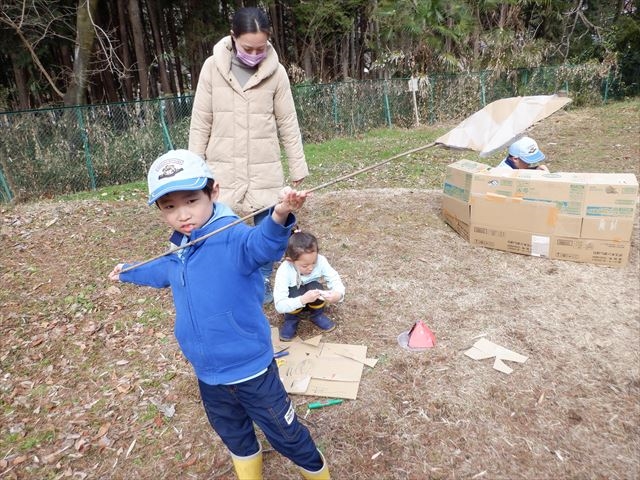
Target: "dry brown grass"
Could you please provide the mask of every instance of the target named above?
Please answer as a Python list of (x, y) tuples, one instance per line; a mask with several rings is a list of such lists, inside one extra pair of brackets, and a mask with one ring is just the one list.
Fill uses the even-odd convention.
[[(318, 192), (300, 214), (302, 226), (319, 236), (322, 251), (344, 278), (348, 291), (345, 302), (329, 311), (339, 327), (325, 337), (327, 341), (367, 345), (368, 356), (380, 359), (375, 368), (365, 368), (357, 400), (307, 413), (305, 404), (315, 398), (292, 396), (297, 409), (329, 461), (334, 479), (640, 479), (640, 304), (638, 223), (636, 219), (630, 265), (620, 269), (522, 256), (468, 245), (441, 220), (439, 191), (403, 188), (371, 188)], [(169, 292), (108, 283), (106, 275), (117, 261), (148, 258), (162, 250), (167, 232), (154, 212), (144, 205), (142, 191), (137, 198), (118, 201), (96, 199), (3, 207), (0, 240), (0, 315), (2, 330), (0, 341), (0, 478), (233, 479), (227, 453), (203, 415), (194, 378), (172, 335), (172, 306)], [(480, 335), (530, 357), (509, 376), (493, 370), (490, 361), (473, 361), (462, 354)], [(436, 334), (436, 348), (420, 353), (410, 353), (397, 346), (396, 337), (418, 320), (424, 320)], [(265, 453), (265, 479), (299, 479), (294, 466), (274, 451)], [(273, 326), (281, 321), (270, 306), (266, 309)], [(299, 332), (304, 337), (318, 333), (305, 324)], [(631, 141), (637, 155), (637, 127)]]

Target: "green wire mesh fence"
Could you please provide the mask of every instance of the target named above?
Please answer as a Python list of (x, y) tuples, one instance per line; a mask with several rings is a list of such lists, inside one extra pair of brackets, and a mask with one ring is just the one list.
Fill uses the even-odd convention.
[[(189, 126), (193, 97), (189, 95), (145, 101), (0, 113), (0, 123), (4, 131), (0, 138), (0, 202), (31, 200), (143, 180), (150, 164), (157, 156), (172, 148), (187, 148)], [(616, 86), (609, 71), (602, 72), (595, 65), (540, 68), (499, 73), (489, 71), (456, 75), (438, 74), (411, 79), (368, 80), (326, 84), (303, 84), (292, 87), (304, 143), (320, 142), (338, 136), (352, 135), (381, 127), (404, 127), (462, 119), (497, 99), (511, 96), (549, 94), (565, 90), (577, 105), (602, 103), (615, 92)]]

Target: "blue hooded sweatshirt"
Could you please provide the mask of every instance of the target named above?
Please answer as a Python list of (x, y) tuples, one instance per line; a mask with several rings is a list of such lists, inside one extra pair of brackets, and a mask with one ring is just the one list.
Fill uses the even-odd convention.
[[(284, 226), (274, 222), (270, 215), (255, 228), (242, 222), (195, 244), (120, 274), (121, 281), (157, 288), (171, 287), (176, 311), (174, 334), (184, 354), (193, 367), (196, 375), (203, 382), (211, 385), (232, 383), (251, 377), (266, 369), (273, 359), (273, 350), (270, 325), (263, 311), (264, 283), (259, 267), (265, 263), (281, 260), (296, 218), (291, 213)], [(211, 219), (201, 228), (193, 231), (188, 238), (176, 231), (172, 236), (172, 243), (179, 245), (194, 240), (237, 220), (237, 216), (224, 204), (216, 203)]]

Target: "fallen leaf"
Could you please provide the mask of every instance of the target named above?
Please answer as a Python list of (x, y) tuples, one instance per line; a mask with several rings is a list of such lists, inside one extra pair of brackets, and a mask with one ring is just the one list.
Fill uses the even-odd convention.
[(119, 295), (121, 294), (121, 290), (119, 287), (115, 286), (109, 286), (111, 287), (107, 288), (106, 293), (108, 295)]
[(197, 455), (191, 455), (191, 453), (186, 454), (188, 455), (187, 460), (180, 465), (181, 468), (185, 468), (191, 466), (196, 463), (197, 459)]
[(159, 428), (160, 427), (163, 425), (163, 417), (160, 413), (156, 415), (153, 420), (154, 425)]
[(134, 439), (131, 443), (126, 453), (125, 458), (129, 458), (128, 457), (133, 449), (136, 443), (136, 439)]
[(75, 442), (74, 446), (76, 450), (77, 451), (81, 453), (86, 451), (90, 448), (90, 444), (89, 441), (84, 438), (80, 438)]
[(113, 442), (112, 441), (107, 435), (100, 437), (100, 438), (97, 443), (98, 447), (102, 449), (107, 448), (111, 446)]
[(131, 384), (127, 384), (120, 384), (116, 387), (119, 392), (123, 394), (128, 393), (131, 389), (132, 388)]
[(101, 426), (98, 432), (94, 438), (96, 439), (101, 437), (105, 435), (109, 430), (111, 426), (111, 424), (109, 421)]

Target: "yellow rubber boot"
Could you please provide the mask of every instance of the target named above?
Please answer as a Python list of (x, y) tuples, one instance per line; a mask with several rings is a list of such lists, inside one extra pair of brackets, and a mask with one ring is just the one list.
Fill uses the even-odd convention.
[(323, 465), (321, 469), (317, 471), (310, 471), (300, 467), (301, 472), (304, 479), (309, 480), (330, 480), (330, 476), (329, 471), (324, 455), (318, 450), (323, 461)]
[(262, 455), (262, 447), (261, 445), (259, 451), (252, 455), (244, 457), (236, 456), (231, 454), (234, 467), (238, 480), (263, 480), (262, 471), (263, 458)]

